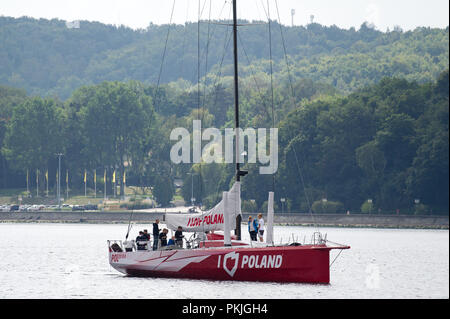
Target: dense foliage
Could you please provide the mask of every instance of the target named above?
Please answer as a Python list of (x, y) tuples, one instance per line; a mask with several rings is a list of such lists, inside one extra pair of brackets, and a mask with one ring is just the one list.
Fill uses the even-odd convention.
[[(267, 191), (275, 190), (277, 211), (343, 213), (347, 211), (428, 213), (432, 211), (449, 213), (449, 113), (448, 30), (422, 28), (409, 32), (380, 32), (363, 25), (359, 31), (310, 24), (306, 27), (282, 27), (287, 46), (289, 70), (285, 60), (278, 25), (274, 24), (274, 63), (273, 114), (267, 42), (267, 26), (246, 27), (241, 34), (240, 120), (243, 128), (279, 127), (279, 169), (275, 176), (258, 174), (259, 165), (246, 164), (249, 175), (242, 180), (243, 206), (252, 213), (267, 208)], [(234, 126), (234, 101), (230, 49), (224, 51), (230, 38), (227, 28), (215, 24), (208, 49), (208, 67), (205, 63), (206, 47), (202, 41), (202, 78), (197, 88), (196, 24), (173, 26), (160, 86), (156, 85), (167, 26), (151, 26), (146, 30), (137, 31), (81, 21), (81, 29), (68, 29), (63, 21), (51, 20), (16, 19), (0, 17), (0, 82), (9, 86), (0, 86), (0, 137), (1, 155), (0, 186), (4, 188), (24, 188), (28, 171), (31, 187), (36, 187), (37, 174), (42, 181), (47, 170), (51, 187), (55, 185), (57, 162), (56, 153), (63, 153), (63, 172), (69, 171), (70, 187), (82, 189), (85, 169), (87, 173), (88, 187), (92, 187), (94, 175), (100, 184), (106, 174), (109, 195), (113, 171), (123, 194), (123, 177), (126, 173), (126, 184), (153, 188), (153, 194), (160, 205), (168, 205), (175, 193), (173, 180), (184, 180), (180, 195), (189, 203), (192, 196), (209, 208), (214, 205), (233, 182), (235, 167), (231, 164), (173, 164), (169, 157), (172, 144), (169, 138), (172, 128), (183, 127), (192, 132), (192, 120), (201, 119), (203, 128), (216, 127), (221, 129)]]
[[(32, 95), (57, 96), (65, 101), (80, 85), (97, 84), (103, 81), (120, 81), (137, 80), (147, 84), (154, 84), (158, 81), (168, 25), (161, 26), (150, 24), (147, 29), (134, 31), (125, 27), (116, 27), (93, 22), (81, 21), (80, 28), (67, 28), (65, 21), (40, 19), (0, 17), (0, 84), (24, 88)], [(287, 79), (288, 73), (284, 63), (284, 47), (282, 41), (284, 37), (294, 80), (305, 78), (331, 85), (343, 93), (348, 93), (369, 84), (376, 83), (386, 76), (401, 77), (421, 83), (433, 80), (449, 65), (448, 29), (419, 28), (413, 31), (403, 32), (399, 30), (381, 33), (364, 23), (358, 31), (353, 28), (348, 30), (316, 24), (292, 27), (281, 26), (274, 21), (272, 28), (275, 81), (282, 82)], [(176, 82), (179, 87), (184, 88), (197, 83), (197, 23), (171, 26), (162, 76), (161, 83)], [(231, 30), (228, 26), (213, 24), (203, 21), (200, 26), (201, 78), (208, 74), (205, 84), (212, 85), (220, 74), (224, 77), (221, 81), (226, 85), (231, 84), (232, 60)], [(239, 45), (240, 49), (241, 77), (249, 82), (254, 74), (260, 81), (267, 83), (269, 67), (268, 26), (263, 24), (240, 29)]]

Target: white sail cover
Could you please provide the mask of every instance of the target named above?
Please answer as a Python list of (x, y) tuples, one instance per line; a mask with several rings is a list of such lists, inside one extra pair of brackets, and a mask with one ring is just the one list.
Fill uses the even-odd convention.
[[(210, 210), (199, 213), (189, 214), (167, 214), (165, 219), (167, 227), (172, 230), (176, 230), (180, 225), (185, 232), (204, 232), (220, 230), (224, 230), (224, 202), (223, 200)], [(234, 229), (236, 225), (236, 217), (241, 214), (240, 183), (236, 182), (228, 193), (228, 208), (226, 213), (229, 214), (230, 229)]]

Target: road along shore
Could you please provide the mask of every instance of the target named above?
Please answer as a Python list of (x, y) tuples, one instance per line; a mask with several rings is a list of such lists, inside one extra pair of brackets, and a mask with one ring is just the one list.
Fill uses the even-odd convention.
[[(449, 229), (449, 216), (417, 216), (395, 215), (375, 215), (357, 214), (349, 215), (327, 214), (275, 214), (274, 219), (274, 223), (280, 225), (296, 225), (307, 226), (316, 225), (324, 227), (364, 227), (387, 228), (436, 229)], [(131, 217), (132, 222), (146, 224), (152, 223), (158, 218), (163, 224), (165, 212), (145, 212), (135, 211), (131, 216), (131, 212), (95, 211), (62, 211), (52, 212), (39, 211), (35, 212), (0, 212), (0, 222), (17, 222), (21, 223), (32, 222), (71, 223), (128, 223)], [(243, 214), (243, 221), (247, 220), (248, 216), (256, 214)]]

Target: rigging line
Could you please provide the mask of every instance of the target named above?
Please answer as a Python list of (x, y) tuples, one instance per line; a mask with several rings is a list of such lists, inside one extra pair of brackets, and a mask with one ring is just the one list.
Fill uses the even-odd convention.
[(217, 89), (220, 82), (219, 80), (222, 78), (222, 72), (224, 59), (226, 54), (226, 50), (229, 46), (232, 38), (230, 32), (230, 34), (229, 38), (227, 33), (227, 35), (228, 39), (226, 39), (224, 49), (225, 50), (222, 56), (222, 57), (216, 77), (213, 87), (214, 87), (215, 98), (213, 106), (215, 106), (217, 103), (218, 94)]
[(265, 99), (262, 93), (262, 91), (258, 83), (256, 78), (256, 74), (254, 73), (253, 66), (250, 61), (249, 57), (245, 49), (244, 43), (243, 42), (239, 33), (238, 32), (238, 37), (245, 56), (249, 65), (252, 75), (252, 77), (255, 83), (259, 96), (260, 99), (263, 104), (264, 110), (267, 114), (268, 115), (269, 115), (267, 111), (266, 106)]
[(204, 90), (203, 97), (204, 95), (201, 113), (202, 117), (201, 120), (203, 123), (204, 117), (204, 110), (206, 102), (206, 88), (207, 84), (208, 64), (209, 48), (210, 40), (210, 36), (211, 16), (211, 1), (213, 0), (210, 0), (209, 11), (208, 23), (207, 34), (206, 54), (205, 63), (205, 67), (204, 86)]
[(265, 14), (267, 19), (270, 19), (268, 11), (267, 12), (263, 1), (264, 0), (260, 0), (264, 13)]
[(297, 153), (295, 149), (295, 145), (292, 145), (292, 150), (294, 151), (294, 155), (295, 157), (298, 170), (301, 180), (303, 188), (309, 211), (309, 213), (312, 219), (314, 226), (318, 231), (319, 229), (316, 223), (314, 213), (313, 215), (311, 203), (309, 199), (309, 197), (307, 193), (305, 184), (303, 174), (300, 168), (299, 161), (297, 155)]
[[(215, 25), (213, 30), (214, 31), (212, 31), (207, 43), (209, 44), (212, 37), (213, 36), (216, 29), (216, 27)], [(202, 60), (198, 57), (203, 57), (205, 53), (206, 49), (201, 54), (197, 53), (198, 61)], [(225, 0), (224, 4), (220, 12), (219, 17), (222, 15), (223, 10), (225, 7), (227, 3), (227, 0)], [(200, 18), (198, 20), (200, 23)], [(197, 50), (200, 50), (198, 47)], [(198, 79), (199, 77), (197, 73)], [(200, 26), (197, 27), (200, 28)], [(198, 33), (200, 33), (199, 30)], [(199, 81), (196, 82), (199, 83)], [(200, 12), (199, 15), (200, 17)], [(200, 24), (199, 22), (198, 24)], [(231, 13), (231, 10), (230, 11)]]
[(335, 257), (333, 261), (330, 265), (329, 268), (331, 268), (335, 261), (336, 261), (343, 251), (342, 248), (336, 257)]
[[(198, 12), (197, 31), (197, 89), (198, 109), (200, 109), (201, 102), (200, 87), (200, 30), (201, 8), (201, 0), (198, 0)], [(198, 119), (199, 121), (199, 114), (197, 114)]]
[[(267, 111), (265, 100), (261, 92), (261, 90), (256, 79), (256, 76), (253, 71), (253, 70), (252, 66), (250, 69), (252, 73), (252, 76), (253, 78), (258, 91), (258, 93), (262, 103), (263, 103), (263, 108), (265, 112), (269, 115)], [(249, 58), (245, 49), (245, 47), (242, 40), (240, 36), (240, 34), (238, 34), (239, 39), (241, 44), (241, 46), (246, 57), (249, 65), (251, 65)], [(285, 192), (283, 188), (282, 193), (285, 195)], [(287, 196), (283, 196), (285, 197)], [(275, 190), (275, 187), (274, 188)]]
[[(197, 33), (197, 91), (198, 105), (197, 120), (200, 120), (201, 99), (200, 80), (200, 23), (201, 17), (205, 4), (206, 4), (206, 0), (204, 1), (204, 5), (202, 10), (200, 9), (201, 7), (201, 0), (198, 0), (198, 12)], [(198, 182), (201, 188), (202, 186), (201, 180), (202, 178), (201, 173), (201, 169), (198, 180)], [(200, 188), (200, 193), (197, 195), (201, 195), (202, 192), (202, 188), (201, 190)], [(200, 158), (200, 162), (201, 164), (201, 160)], [(201, 206), (200, 209), (201, 211)]]
[[(132, 209), (130, 215), (128, 227), (127, 233), (125, 238), (126, 242), (129, 236), (130, 231), (132, 227), (131, 223), (134, 212), (135, 204), (136, 202), (137, 192), (138, 191), (134, 190), (134, 197)], [(141, 187), (142, 185), (142, 178), (141, 180)], [(106, 179), (105, 182), (106, 184)], [(124, 191), (125, 193), (125, 188)]]
[[(198, 0), (198, 10), (197, 31), (197, 94), (198, 110), (200, 110), (201, 101), (200, 88), (200, 29), (201, 9), (201, 0)], [(199, 116), (199, 112), (197, 112), (197, 120), (200, 120)], [(191, 170), (192, 170), (191, 174), (193, 174), (194, 170), (193, 169), (194, 165), (192, 165)], [(191, 175), (192, 180), (193, 179), (193, 175)], [(192, 203), (193, 205), (193, 202), (191, 198)], [(201, 178), (199, 175), (199, 179)], [(192, 184), (193, 186), (193, 181)]]
[[(280, 17), (279, 13), (278, 4), (277, 0), (275, 0), (276, 8), (277, 8), (278, 22), (279, 23), (282, 40), (284, 50), (284, 54), (287, 68), (288, 72), (288, 77), (291, 89), (291, 95), (292, 107), (295, 108), (295, 91), (294, 91), (290, 69), (289, 61), (288, 61), (286, 45)], [(312, 207), (306, 189), (303, 174), (300, 167), (294, 144), (292, 148), (293, 149), (299, 174), (300, 175), (303, 188), (309, 211), (309, 215), (310, 214), (313, 221), (314, 226), (318, 231), (319, 229), (315, 221), (315, 217), (312, 211)]]
[[(205, 67), (204, 88), (204, 96), (203, 100), (201, 116), (203, 117), (201, 118), (202, 122), (203, 122), (205, 114), (204, 109), (206, 102), (207, 93), (206, 92), (207, 85), (208, 65), (209, 46), (213, 35), (216, 29), (217, 25), (214, 25), (214, 27), (210, 35), (211, 16), (212, 6), (212, 0), (210, 0), (209, 7), (208, 29), (207, 43), (206, 48), (206, 62)], [(228, 1), (224, 1), (224, 3), (220, 11), (219, 16), (219, 20), (222, 15), (224, 9)], [(201, 179), (202, 167), (202, 162), (200, 162), (200, 177)], [(200, 182), (200, 187), (201, 191), (203, 189), (203, 185), (200, 179), (199, 184)], [(219, 191), (217, 188), (217, 192)]]
[[(211, 40), (214, 34), (217, 27), (217, 25), (229, 25), (227, 24), (216, 23), (212, 21), (211, 20), (210, 18), (210, 22), (207, 23), (214, 25), (214, 28), (213, 28), (211, 33), (209, 37), (207, 42), (208, 44), (211, 43)], [(222, 15), (223, 10), (228, 2), (225, 1), (221, 11), (220, 10), (219, 17)], [(201, 55), (202, 59), (205, 54), (205, 51), (207, 50), (204, 50)]]
[[(213, 24), (211, 20), (211, 8), (210, 10), (208, 24), (208, 35), (207, 40), (208, 38), (206, 49), (206, 59), (205, 78), (204, 98), (204, 103), (202, 104), (205, 104), (207, 99), (206, 96), (207, 96), (206, 91), (207, 80), (208, 72), (208, 56), (209, 48), (211, 41), (212, 38), (216, 30), (218, 24), (214, 24), (214, 29), (213, 27), (211, 34), (210, 31), (210, 25)], [(224, 1), (224, 3), (220, 11), (219, 16), (219, 20), (222, 15), (224, 9), (228, 1)], [(210, 9), (211, 7), (211, 0), (210, 1)]]
[(278, 6), (278, 0), (275, 0), (276, 7), (277, 11), (278, 21), (279, 26), (283, 45), (285, 60), (287, 68), (289, 81), (292, 95), (292, 101), (294, 107), (295, 105), (295, 93), (292, 82), (292, 78), (291, 71), (287, 54), (286, 44), (285, 43), (285, 39), (281, 22)]
[(187, 8), (186, 13), (185, 26), (183, 40), (183, 47), (182, 45), (183, 51), (183, 59), (181, 64), (181, 68), (180, 75), (183, 76), (185, 56), (185, 47), (187, 31), (188, 18), (189, 14), (190, 2), (191, 1), (187, 0)]
[[(272, 37), (271, 26), (270, 13), (269, 0), (267, 0), (268, 23), (269, 37), (269, 42), (270, 62), (270, 72), (271, 92), (271, 100), (272, 120), (272, 127), (275, 128), (275, 124), (274, 105), (274, 98), (273, 77), (273, 66), (272, 45)], [(275, 192), (275, 174), (272, 174), (272, 182), (273, 192)], [(273, 150), (271, 150), (271, 153), (273, 153)]]
[[(156, 106), (158, 105), (156, 100), (159, 89), (162, 72), (166, 54), (168, 41), (170, 33), (171, 26), (173, 17), (174, 10), (176, 2), (176, 0), (174, 0), (173, 3), (170, 20), (168, 27), (167, 34), (165, 42), (164, 50), (163, 51), (162, 61), (160, 67), (159, 75), (158, 76), (157, 87), (156, 87), (154, 99)], [(158, 110), (157, 106), (156, 109)]]
[(259, 19), (261, 20), (258, 21), (263, 21), (263, 19), (261, 19), (261, 15), (260, 9), (258, 3), (258, 2), (259, 1), (255, 0), (255, 4), (257, 9)]
[[(222, 76), (222, 69), (225, 56), (230, 43), (232, 38), (232, 32), (228, 32), (229, 30), (227, 27), (226, 32), (225, 39), (224, 43), (223, 52), (220, 64), (219, 63), (219, 68), (213, 87), (214, 87), (214, 91), (215, 97), (213, 106), (215, 107), (217, 103), (218, 95), (217, 89), (218, 87), (218, 83)], [(232, 11), (232, 7), (230, 6), (229, 18), (230, 18)], [(228, 36), (229, 33), (229, 38)]]
[(201, 12), (199, 14), (199, 22), (201, 18), (201, 17), (203, 14), (203, 12), (205, 8), (207, 0), (205, 0), (202, 7)]
[(245, 49), (244, 44), (240, 35), (240, 33), (238, 33), (238, 38), (239, 40), (245, 56), (246, 58), (251, 71), (252, 77), (255, 83), (255, 85), (260, 96), (260, 98), (262, 97), (261, 90), (256, 78), (256, 76), (254, 72), (253, 67), (251, 64), (249, 57), (246, 50)]
[[(214, 81), (213, 90), (211, 94), (214, 94), (214, 102), (213, 104), (214, 108), (217, 103), (218, 97), (218, 93), (217, 89), (219, 84), (218, 83), (222, 76), (222, 69), (225, 56), (230, 43), (232, 38), (232, 34), (231, 30), (229, 33), (229, 28), (227, 28), (226, 31), (225, 35), (225, 39), (223, 48), (223, 52), (216, 77)], [(220, 201), (220, 193), (219, 191), (220, 187), (220, 183), (218, 183), (216, 191), (216, 202)], [(230, 10), (228, 18), (229, 19), (231, 18), (232, 8), (232, 6), (230, 6)], [(232, 167), (233, 169), (233, 173), (234, 171), (234, 167)], [(227, 1), (224, 2), (227, 3)]]
[[(207, 98), (206, 99), (207, 94), (206, 93), (207, 87), (206, 87), (208, 71), (208, 56), (209, 48), (211, 41), (212, 38), (215, 32), (217, 25), (215, 24), (210, 34), (210, 25), (213, 24), (211, 20), (211, 11), (210, 13), (208, 23), (208, 30), (207, 45), (205, 51), (199, 56), (203, 57), (206, 53), (206, 64), (204, 85), (205, 85), (204, 89), (204, 93), (203, 106), (206, 102)], [(225, 1), (219, 14), (219, 18), (220, 18), (225, 7), (227, 3), (227, 1)]]

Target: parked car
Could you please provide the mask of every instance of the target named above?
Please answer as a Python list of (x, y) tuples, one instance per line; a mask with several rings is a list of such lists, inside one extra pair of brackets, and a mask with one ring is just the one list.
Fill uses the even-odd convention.
[(29, 207), (28, 206), (27, 211), (39, 211), (39, 205), (33, 205)]
[(11, 205), (10, 210), (11, 212), (15, 211), (19, 211), (20, 206), (18, 205)]

